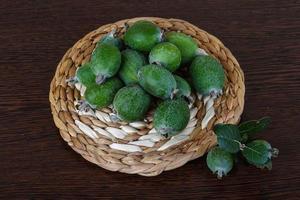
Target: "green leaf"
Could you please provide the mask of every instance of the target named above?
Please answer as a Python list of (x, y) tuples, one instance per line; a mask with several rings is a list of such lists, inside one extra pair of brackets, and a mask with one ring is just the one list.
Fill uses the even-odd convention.
[(272, 148), (270, 144), (266, 141), (262, 140), (255, 140), (251, 142), (246, 144), (246, 145), (242, 151), (242, 154), (246, 159), (249, 163), (257, 166), (261, 166), (264, 165), (271, 159), (272, 155)]
[(236, 125), (228, 124), (218, 124), (214, 126), (214, 131), (217, 136), (217, 140), (219, 147), (231, 153), (236, 153), (240, 150), (241, 142), (240, 144), (241, 138), (241, 134), (240, 136), (238, 128)]
[(245, 142), (247, 141), (249, 137), (253, 136), (253, 135), (266, 129), (271, 122), (271, 118), (269, 117), (263, 117), (262, 119), (258, 120), (253, 120), (244, 122), (239, 125), (239, 130), (241, 135), (243, 139), (242, 141)]

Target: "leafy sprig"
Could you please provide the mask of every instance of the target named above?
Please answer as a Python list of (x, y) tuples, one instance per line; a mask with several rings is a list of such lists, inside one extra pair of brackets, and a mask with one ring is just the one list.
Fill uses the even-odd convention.
[[(254, 136), (258, 133), (266, 129), (269, 125), (271, 121), (271, 117), (265, 117), (259, 120), (253, 120), (244, 122), (239, 125), (227, 124), (219, 124), (215, 125), (214, 130), (217, 137), (218, 148), (218, 152), (223, 151), (232, 154), (236, 154), (240, 152), (247, 162), (259, 168), (266, 168), (270, 170), (272, 169), (272, 158), (277, 157), (279, 152), (279, 150), (275, 148), (272, 148), (268, 142), (264, 140), (254, 139)], [(224, 169), (222, 165), (227, 165), (223, 162), (219, 162), (220, 159), (222, 159), (220, 155), (212, 154), (217, 156), (215, 158), (211, 157), (210, 159), (207, 159), (207, 164), (211, 170), (213, 165), (216, 165), (213, 171), (215, 173), (219, 173), (219, 179), (222, 173), (216, 169)], [(217, 149), (213, 149), (210, 151), (214, 151)], [(232, 161), (227, 159), (229, 163)]]

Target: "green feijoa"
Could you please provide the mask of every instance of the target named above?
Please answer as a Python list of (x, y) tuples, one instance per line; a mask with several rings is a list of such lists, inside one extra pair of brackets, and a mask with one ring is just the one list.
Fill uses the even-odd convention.
[(77, 69), (76, 72), (76, 76), (75, 76), (77, 80), (78, 81), (82, 84), (87, 87), (96, 83), (95, 82), (96, 77), (92, 70), (91, 71), (90, 65), (91, 64), (87, 63)]
[(192, 61), (194, 57), (196, 57), (198, 50), (198, 46), (195, 40), (191, 37), (183, 33), (177, 32), (172, 32), (174, 31), (166, 33), (166, 41), (167, 41), (174, 44), (176, 46), (177, 46), (181, 53), (181, 60), (182, 64), (185, 64)]
[(160, 28), (152, 22), (144, 20), (141, 20), (136, 22), (131, 26), (130, 26), (126, 32), (125, 31), (124, 40), (125, 44), (133, 49), (140, 51), (148, 52), (158, 43), (162, 41), (162, 36), (163, 34)]
[(118, 48), (115, 46), (111, 44), (99, 44), (101, 45), (97, 45), (97, 46), (92, 54), (91, 61), (91, 68), (96, 76), (96, 83), (99, 84), (103, 83), (106, 79), (111, 77), (115, 75), (118, 71), (120, 67), (121, 61), (121, 54)]
[(173, 44), (169, 42), (164, 42), (156, 45), (151, 49), (149, 56), (149, 63), (152, 64), (156, 64), (160, 65), (164, 67), (170, 71), (173, 72), (179, 68), (180, 67), (181, 59), (181, 54), (179, 49)]
[(117, 92), (123, 85), (120, 79), (114, 77), (109, 79), (103, 83), (99, 85), (96, 84), (91, 86), (87, 88), (84, 95), (87, 102), (91, 107), (96, 108), (101, 108), (105, 107), (109, 105), (113, 102), (114, 97)]
[(145, 92), (140, 86), (136, 85), (132, 85), (121, 88), (120, 90), (119, 90), (114, 98), (113, 105), (117, 115), (120, 119), (130, 122), (135, 121), (142, 120), (145, 116), (146, 112), (147, 112), (150, 105), (151, 99), (150, 95)]
[(163, 135), (169, 136), (173, 136), (177, 134), (184, 129), (187, 125), (190, 117), (190, 113), (188, 105), (186, 101), (182, 99), (176, 99), (172, 100), (167, 100), (163, 102), (156, 108), (153, 119), (154, 123), (154, 127), (157, 131), (159, 133)]
[(121, 39), (117, 37), (116, 38), (115, 31), (111, 31), (111, 32), (101, 38), (97, 45), (106, 44), (111, 44), (115, 46), (120, 49), (124, 48), (123, 47), (123, 43)]
[(191, 88), (188, 82), (181, 77), (177, 75), (174, 75), (174, 77), (176, 81), (177, 89), (178, 91), (176, 93), (176, 97), (190, 97), (191, 93)]
[(138, 79), (137, 74), (139, 69), (146, 64), (146, 60), (145, 56), (141, 53), (137, 51), (129, 49), (125, 49), (127, 50), (122, 51), (122, 60), (121, 67), (119, 73), (120, 78), (121, 78), (126, 85), (138, 83)]
[(215, 174), (217, 174), (217, 176), (220, 180), (223, 176), (227, 175), (228, 171), (229, 173), (233, 167), (234, 163), (234, 160), (232, 155), (224, 150), (218, 147), (215, 147), (208, 152), (206, 160), (208, 168)]
[(189, 69), (190, 77), (191, 75), (193, 85), (197, 91), (198, 92), (204, 96), (209, 95), (218, 95), (222, 93), (222, 90), (224, 86), (225, 79), (225, 75), (224, 70), (221, 64), (214, 58), (210, 56), (197, 56), (192, 63)]
[(173, 75), (166, 69), (160, 66), (155, 65), (153, 64), (149, 64), (151, 65), (146, 65), (141, 68), (138, 72), (138, 77), (139, 83), (147, 92), (156, 97), (158, 97), (164, 99), (173, 98), (174, 92), (176, 88), (176, 81)]
[(250, 164), (257, 165), (263, 165), (270, 161), (272, 157), (277, 157), (279, 152), (278, 149), (274, 148), (272, 148), (270, 144), (267, 141), (263, 140), (255, 140), (246, 144), (244, 148), (243, 146), (242, 154)]

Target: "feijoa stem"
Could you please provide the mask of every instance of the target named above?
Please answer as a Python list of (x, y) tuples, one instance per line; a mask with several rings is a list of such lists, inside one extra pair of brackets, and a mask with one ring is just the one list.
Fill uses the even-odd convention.
[(189, 104), (193, 104), (194, 102), (194, 100), (192, 96), (188, 96), (186, 97), (185, 97)]
[(222, 170), (218, 169), (220, 170), (217, 170), (217, 177), (218, 179), (222, 179), (223, 175), (224, 175)]
[(160, 42), (164, 41), (165, 37), (164, 36), (164, 30), (161, 29), (159, 39)]
[(116, 28), (112, 29), (112, 31), (108, 33), (109, 37), (113, 37), (113, 39), (116, 35), (116, 29), (114, 29)]
[(179, 91), (178, 89), (174, 89), (171, 94), (170, 99), (174, 99), (174, 98)]
[(67, 79), (66, 78), (66, 83), (70, 86), (74, 86), (78, 81), (77, 77), (71, 77)]
[(167, 133), (171, 132), (174, 130), (171, 128), (161, 128), (158, 132), (162, 135), (166, 137), (167, 139), (169, 137)]
[(160, 62), (156, 61), (152, 63), (155, 64), (161, 67), (163, 67), (163, 64)]
[(97, 75), (96, 78), (96, 84), (100, 85), (101, 84), (104, 82), (105, 82), (106, 78), (104, 75)]
[(118, 116), (117, 112), (113, 106), (112, 111), (112, 113), (110, 115), (110, 119), (114, 122), (119, 122), (121, 120)]
[(210, 96), (214, 98), (216, 98), (220, 95), (222, 95), (223, 91), (222, 90), (212, 89), (210, 93)]
[(121, 121), (119, 117), (118, 118), (117, 114), (114, 113), (110, 115), (110, 120), (111, 118), (112, 122), (120, 122)]
[(126, 22), (125, 21), (124, 26), (125, 32), (128, 30), (129, 26), (130, 25)]
[(271, 153), (272, 153), (272, 157), (276, 158), (277, 156), (278, 158), (279, 153), (279, 149), (275, 148), (272, 148)]
[(78, 110), (80, 111), (89, 112), (87, 111), (92, 110), (92, 108), (87, 101), (83, 100), (81, 100), (77, 103), (79, 103)]

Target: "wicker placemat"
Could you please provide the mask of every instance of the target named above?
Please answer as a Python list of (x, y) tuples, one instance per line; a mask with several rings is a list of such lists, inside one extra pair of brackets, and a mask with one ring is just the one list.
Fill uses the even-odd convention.
[[(111, 24), (105, 25), (89, 33), (81, 39), (71, 48), (66, 53), (58, 65), (55, 75), (51, 83), (49, 98), (54, 121), (62, 137), (74, 151), (80, 154), (87, 160), (109, 170), (133, 174), (134, 173), (146, 176), (154, 176), (159, 174), (166, 170), (174, 169), (183, 165), (187, 162), (203, 155), (208, 149), (216, 144), (216, 138), (212, 130), (213, 125), (217, 123), (237, 123), (243, 110), (245, 89), (244, 82), (244, 75), (237, 61), (228, 49), (214, 36), (185, 21), (177, 19), (168, 19), (149, 17), (122, 20)], [(226, 72), (227, 77), (223, 95), (215, 99), (213, 106), (215, 111), (215, 115), (209, 122), (206, 128), (201, 129), (201, 123), (206, 111), (205, 107), (207, 102), (197, 99), (195, 105), (194, 124), (197, 128), (192, 128), (186, 139), (177, 145), (174, 145), (168, 148), (162, 148), (169, 139), (156, 138), (155, 140), (143, 140), (142, 144), (139, 143), (141, 137), (146, 138), (150, 131), (154, 129), (150, 119), (143, 122), (138, 122), (130, 124), (123, 122), (114, 122), (109, 118), (112, 111), (109, 107), (88, 115), (80, 113), (76, 108), (76, 102), (81, 98), (80, 91), (73, 87), (67, 85), (66, 80), (74, 75), (77, 67), (89, 60), (96, 43), (106, 34), (115, 29), (120, 36), (124, 33), (126, 24), (131, 24), (136, 21), (143, 19), (152, 21), (166, 31), (180, 31), (193, 37), (198, 43), (199, 47), (203, 49), (209, 54), (218, 59), (222, 64)]]

